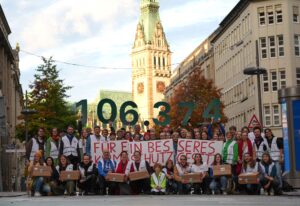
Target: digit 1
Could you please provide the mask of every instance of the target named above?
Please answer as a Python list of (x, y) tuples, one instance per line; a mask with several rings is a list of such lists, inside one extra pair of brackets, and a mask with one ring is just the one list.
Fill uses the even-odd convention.
[(81, 107), (82, 125), (85, 126), (86, 126), (87, 120), (87, 100), (85, 99), (83, 100), (82, 100), (76, 103), (76, 110), (77, 112), (77, 108), (80, 107)]

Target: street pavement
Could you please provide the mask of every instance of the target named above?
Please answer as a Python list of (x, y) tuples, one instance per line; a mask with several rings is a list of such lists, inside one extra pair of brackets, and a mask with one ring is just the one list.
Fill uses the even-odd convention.
[(125, 206), (165, 206), (169, 205), (174, 206), (196, 206), (194, 205), (211, 206), (219, 205), (226, 206), (300, 206), (300, 195), (288, 196), (252, 196), (234, 195), (223, 196), (219, 195), (213, 196), (202, 195), (200, 196), (196, 195), (180, 196), (80, 196), (42, 197), (29, 197), (24, 194), (22, 196), (0, 197), (0, 206), (83, 206), (93, 206), (97, 205), (118, 206), (120, 205)]

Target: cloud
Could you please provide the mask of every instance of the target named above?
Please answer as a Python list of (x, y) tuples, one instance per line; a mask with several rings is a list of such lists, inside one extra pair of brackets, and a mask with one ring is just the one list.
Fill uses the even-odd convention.
[[(36, 0), (4, 0), (4, 4), (13, 33), (10, 38), (13, 46), (16, 42), (20, 42), (21, 48), (47, 57), (52, 56), (56, 59), (80, 64), (127, 68), (131, 68), (131, 59), (130, 55), (139, 14), (139, 0), (90, 0), (80, 1), (68, 0), (60, 1), (46, 0), (42, 1)], [(160, 2), (161, 19), (173, 53), (172, 63), (177, 63), (181, 61), (209, 35), (217, 26), (217, 22), (221, 21), (239, 0), (165, 0)], [(74, 86), (70, 92), (71, 100), (78, 100), (82, 98), (94, 99), (100, 89), (131, 90), (131, 70), (110, 70), (88, 69), (65, 65), (59, 63), (57, 68), (61, 68), (61, 75), (67, 85)], [(23, 74), (22, 83), (26, 87), (33, 78), (34, 70), (42, 61), (35, 57), (21, 53), (20, 66)]]

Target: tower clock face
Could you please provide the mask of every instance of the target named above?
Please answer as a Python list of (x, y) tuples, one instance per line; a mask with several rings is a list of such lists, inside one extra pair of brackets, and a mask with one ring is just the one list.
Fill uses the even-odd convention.
[(162, 93), (165, 91), (165, 83), (161, 81), (159, 81), (158, 83), (157, 81), (156, 89), (157, 87), (157, 92)]
[(137, 88), (138, 93), (141, 94), (144, 92), (144, 84), (142, 83), (138, 83)]

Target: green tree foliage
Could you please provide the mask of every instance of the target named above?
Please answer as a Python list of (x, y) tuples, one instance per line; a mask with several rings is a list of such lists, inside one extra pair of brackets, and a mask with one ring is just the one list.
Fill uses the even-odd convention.
[[(71, 124), (75, 126), (76, 122), (76, 114), (72, 110), (70, 106), (66, 101), (66, 98), (68, 98), (67, 91), (72, 87), (64, 85), (63, 80), (59, 78), (59, 71), (53, 61), (52, 58), (48, 59), (42, 58), (43, 63), (36, 69), (36, 73), (34, 76), (35, 80), (28, 87), (32, 90), (29, 92), (28, 105), (28, 109), (33, 109), (38, 111), (38, 113), (33, 115), (29, 116), (29, 136), (35, 135), (38, 128), (43, 126), (47, 131), (48, 136), (52, 128), (56, 127), (59, 129), (65, 129), (67, 125)], [(24, 123), (23, 123), (17, 127), (18, 129), (17, 134), (20, 139), (25, 139), (25, 132)], [(24, 115), (20, 117), (24, 120)]]

